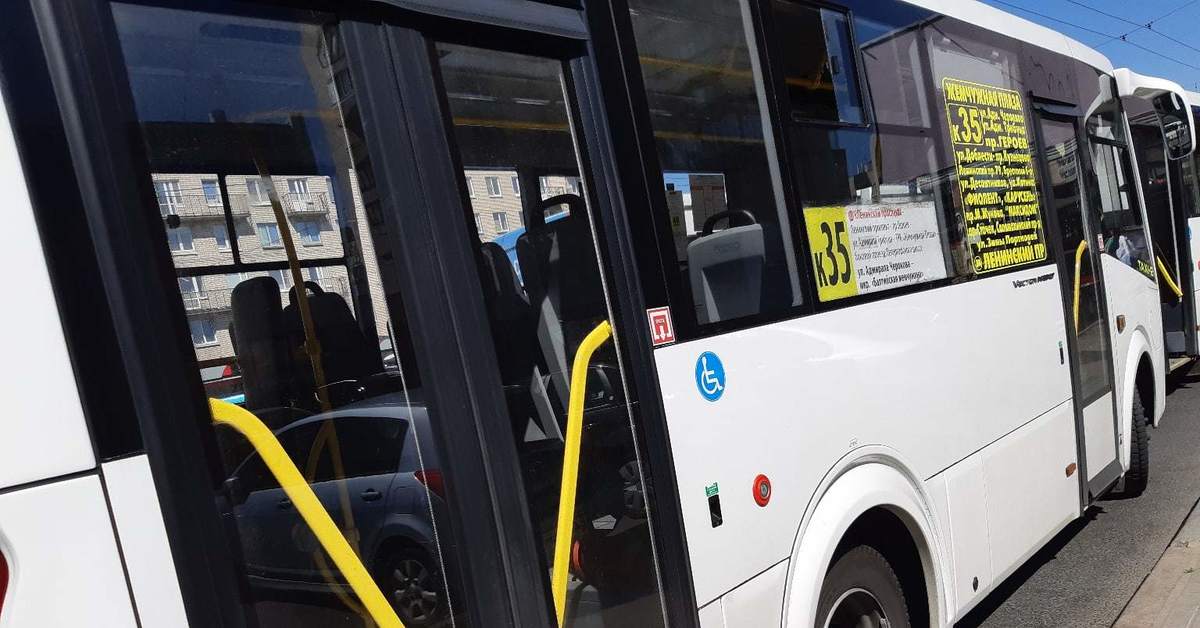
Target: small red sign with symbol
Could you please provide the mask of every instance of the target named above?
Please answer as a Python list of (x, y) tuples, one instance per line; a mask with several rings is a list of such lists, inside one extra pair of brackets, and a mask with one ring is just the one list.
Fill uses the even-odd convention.
[(648, 319), (652, 338), (652, 345), (656, 347), (668, 344), (675, 342), (675, 335), (669, 307), (662, 307), (647, 310)]
[(770, 481), (765, 475), (759, 474), (754, 481), (754, 499), (758, 506), (765, 507), (769, 502), (772, 490)]

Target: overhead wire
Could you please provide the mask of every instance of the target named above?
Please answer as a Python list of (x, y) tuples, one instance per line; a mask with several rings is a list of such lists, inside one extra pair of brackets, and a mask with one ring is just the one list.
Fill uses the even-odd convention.
[[(1153, 24), (1185, 8), (1194, 4), (1200, 0), (1191, 0), (1167, 13), (1143, 24), (1096, 8), (1077, 0), (1065, 0), (1065, 1), (1104, 16), (1135, 26), (1136, 28), (1116, 37), (1124, 42), (1128, 36), (1141, 30), (1145, 30), (1199, 53), (1200, 49), (1174, 37), (1153, 28)], [(1115, 40), (1110, 39), (1096, 45), (1101, 46)]]
[(1002, 0), (990, 0), (990, 2), (1001, 5), (1071, 27), (1079, 30), (1110, 38), (1101, 44), (1118, 39), (1122, 42), (1148, 53), (1196, 70), (1200, 70), (1200, 66), (1194, 65), (1162, 53), (1132, 41), (1124, 39), (1122, 35), (1117, 35), (1083, 26), (1078, 24), (1042, 13)]

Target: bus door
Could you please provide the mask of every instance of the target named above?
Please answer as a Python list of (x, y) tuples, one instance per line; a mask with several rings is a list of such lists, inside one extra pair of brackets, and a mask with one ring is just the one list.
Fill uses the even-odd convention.
[(1192, 326), (1189, 330), (1188, 356), (1200, 356), (1200, 173), (1196, 155), (1194, 154), (1185, 159), (1178, 161), (1183, 230), (1180, 243), (1181, 255), (1186, 255), (1181, 263), (1186, 264), (1181, 269), (1180, 276), (1185, 283), (1179, 286), (1184, 293), (1184, 300), (1189, 303), (1192, 315)]
[[(1158, 277), (1166, 354), (1170, 356), (1195, 355), (1196, 344), (1193, 302), (1184, 299), (1181, 284), (1181, 270), (1190, 266), (1190, 251), (1183, 249), (1185, 225), (1179, 203), (1180, 168), (1168, 158), (1161, 125), (1149, 102), (1127, 99), (1127, 110), (1131, 112), (1130, 129), (1152, 243), (1151, 255)], [(1132, 113), (1142, 109), (1140, 116)]]
[(1172, 195), (1176, 225), (1176, 239), (1173, 243), (1179, 257), (1177, 278), (1179, 291), (1184, 295), (1180, 299), (1187, 314), (1184, 331), (1184, 354), (1189, 357), (1200, 355), (1200, 300), (1200, 291), (1200, 236), (1192, 237), (1200, 228), (1200, 180), (1198, 176), (1195, 154), (1171, 163)]
[[(583, 13), (551, 4), (446, 2), (429, 11), (376, 6), (346, 16), (250, 2), (211, 2), (198, 10), (97, 0), (77, 22), (98, 27), (95, 54), (73, 55), (83, 76), (111, 76), (118, 89), (94, 102), (105, 111), (87, 141), (134, 135), (133, 145), (106, 146), (103, 184), (124, 201), (91, 208), (128, 226), (119, 243), (98, 239), (97, 248), (117, 251), (104, 283), (115, 294), (141, 296), (128, 315), (158, 365), (178, 365), (130, 384), (178, 401), (172, 409), (141, 416), (163, 487), (188, 487), (195, 493), (162, 500), (191, 620), (198, 625), (230, 625), (211, 616), (241, 616), (233, 624), (266, 626), (510, 626), (658, 626), (667, 621), (647, 491), (633, 425), (642, 413), (622, 346), (622, 319), (606, 285), (612, 263), (599, 245), (612, 204), (606, 130), (597, 105)], [(689, 585), (674, 585), (672, 623), (689, 626), (696, 618)], [(175, 525), (181, 500), (215, 521), (195, 531)], [(671, 570), (670, 582), (688, 582), (686, 565)], [(209, 481), (186, 481), (197, 464)], [(136, 347), (120, 359), (139, 360)]]
[(1122, 470), (1118, 456), (1118, 437), (1112, 379), (1113, 357), (1107, 324), (1106, 303), (1099, 260), (1100, 242), (1097, 226), (1085, 219), (1083, 187), (1080, 178), (1081, 160), (1087, 158), (1080, 150), (1075, 114), (1052, 112), (1049, 106), (1040, 106), (1038, 120), (1041, 157), (1045, 167), (1043, 187), (1048, 206), (1052, 208), (1051, 239), (1057, 260), (1066, 313), (1067, 351), (1071, 364), (1082, 477), (1086, 482), (1090, 502), (1118, 480)]

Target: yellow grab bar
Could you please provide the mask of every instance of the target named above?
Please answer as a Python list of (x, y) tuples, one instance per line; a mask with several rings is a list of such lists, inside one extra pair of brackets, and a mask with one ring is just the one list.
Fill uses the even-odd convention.
[(210, 398), (210, 409), (215, 423), (231, 426), (245, 437), (254, 448), (302, 517), (364, 605), (379, 628), (405, 628), (398, 616), (330, 516), (273, 434), (255, 415), (237, 405)]
[(1077, 248), (1075, 259), (1074, 290), (1074, 301), (1073, 305), (1075, 330), (1078, 335), (1079, 327), (1080, 299), (1081, 287), (1081, 268), (1082, 256), (1088, 247), (1087, 240), (1082, 240)]
[(1161, 257), (1156, 256), (1157, 265), (1160, 272), (1167, 284), (1175, 294), (1178, 299), (1182, 299), (1183, 295), (1182, 291), (1173, 279), (1170, 272), (1169, 273)]
[(556, 536), (552, 576), (552, 592), (559, 626), (564, 626), (569, 557), (573, 536), (575, 508), (587, 377), (590, 360), (596, 349), (611, 337), (611, 326), (607, 320), (602, 322), (584, 338), (574, 358), (571, 375), (569, 401)]

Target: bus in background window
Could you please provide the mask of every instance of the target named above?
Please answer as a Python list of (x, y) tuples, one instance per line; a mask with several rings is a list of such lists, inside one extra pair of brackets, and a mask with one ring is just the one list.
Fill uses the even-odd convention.
[[(0, 379), (19, 411), (0, 431), (0, 560), (13, 567), (0, 623), (18, 625), (705, 627), (953, 626), (1050, 539), (1113, 489), (1137, 496), (1149, 480), (1148, 432), (1165, 408), (1164, 338), (1149, 208), (1164, 200), (1172, 166), (1192, 165), (1193, 120), (1179, 86), (1123, 71), (1079, 42), (976, 2), (869, 0), (639, 0), (573, 3), (352, 3), (313, 10), (310, 3), (222, 0), (191, 6), (139, 0), (13, 1), (0, 48), (0, 179), (20, 193), (0, 258), (21, 269), (28, 306), (5, 309), (1, 330), (43, 363)], [(79, 604), (54, 602), (68, 584)], [(1161, 159), (1141, 141), (1158, 133)]]

